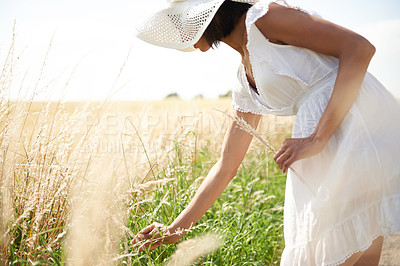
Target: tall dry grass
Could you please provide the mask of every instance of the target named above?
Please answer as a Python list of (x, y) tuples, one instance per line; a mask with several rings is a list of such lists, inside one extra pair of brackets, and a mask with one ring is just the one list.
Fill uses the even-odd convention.
[[(123, 207), (128, 200), (129, 184), (134, 185), (135, 179), (121, 173), (121, 157), (107, 156), (107, 152), (98, 152), (99, 143), (105, 132), (104, 122), (105, 116), (100, 113), (107, 110), (107, 104), (103, 103), (95, 106), (83, 105), (71, 111), (66, 109), (65, 104), (61, 101), (54, 103), (47, 102), (41, 103), (34, 102), (38, 91), (48, 91), (48, 84), (43, 84), (42, 78), (46, 70), (46, 61), (51, 49), (51, 41), (35, 84), (26, 85), (23, 79), (19, 84), (15, 84), (16, 55), (14, 34), (11, 45), (5, 57), (0, 79), (0, 117), (1, 175), (0, 182), (1, 208), (0, 223), (1, 247), (1, 264), (12, 264), (16, 263), (29, 264), (41, 262), (66, 263), (73, 265), (110, 264), (116, 252), (122, 231), (126, 230), (124, 224), (126, 211)], [(19, 95), (17, 100), (10, 100), (10, 90), (17, 88), (21, 91), (31, 91), (30, 95)], [(95, 125), (87, 125), (88, 117), (100, 121)], [(66, 90), (70, 79), (64, 81)], [(24, 86), (34, 87), (25, 90)]]
[[(151, 201), (153, 197), (142, 195), (170, 180), (157, 178), (160, 171), (176, 171), (167, 167), (171, 161), (180, 160), (179, 156), (187, 156), (186, 150), (190, 150), (198, 144), (195, 132), (200, 116), (187, 115), (166, 123), (161, 115), (154, 120), (155, 116), (150, 109), (119, 117), (108, 111), (112, 108), (112, 103), (106, 104), (82, 105), (71, 111), (67, 103), (34, 102), (34, 95), (29, 100), (9, 101), (7, 93), (13, 64), (8, 62), (1, 80), (1, 133), (0, 137), (1, 149), (1, 244), (2, 264), (21, 263), (49, 262), (74, 265), (114, 265), (119, 259), (133, 254), (128, 247), (121, 251), (119, 244), (122, 238), (132, 238), (133, 232), (126, 227), (126, 219), (132, 210), (127, 206), (137, 206), (146, 201)], [(171, 156), (167, 152), (176, 149), (177, 142), (183, 147), (177, 157)], [(211, 125), (206, 125), (206, 129), (213, 130)], [(109, 122), (113, 119), (122, 120)]]
[[(71, 113), (63, 104), (12, 102), (6, 105), (2, 98), (2, 132), (1, 137), (2, 153), (1, 168), (2, 243), (1, 248), (3, 261), (24, 263), (45, 262), (49, 261), (67, 263), (71, 265), (111, 265), (116, 263), (117, 258), (132, 255), (131, 247), (120, 250), (119, 244), (122, 238), (127, 238), (126, 243), (133, 237), (133, 232), (126, 225), (127, 216), (131, 215), (132, 209), (154, 199), (149, 192), (171, 181), (169, 177), (159, 178), (160, 171), (172, 176), (177, 169), (168, 166), (183, 159), (197, 160), (191, 151), (198, 145), (211, 144), (209, 139), (202, 142), (195, 133), (199, 118), (186, 116), (169, 123), (169, 133), (159, 125), (157, 127), (138, 121), (144, 117), (154, 117), (154, 113), (150, 114), (148, 109), (131, 121), (130, 116), (124, 128), (114, 129), (110, 135), (109, 114), (93, 119), (99, 107), (86, 106)], [(192, 172), (191, 167), (180, 167), (179, 171)], [(29, 106), (39, 108), (36, 112), (29, 111)], [(179, 154), (175, 154), (176, 145), (180, 145)], [(88, 120), (97, 120), (95, 126)]]
[[(1, 265), (41, 263), (63, 265), (113, 265), (120, 264), (137, 265), (133, 257), (140, 257), (135, 248), (128, 244), (134, 235), (145, 223), (151, 223), (168, 202), (167, 197), (173, 200), (177, 207), (172, 206), (175, 212), (180, 208), (179, 198), (190, 199), (207, 171), (218, 156), (224, 133), (230, 119), (214, 110), (210, 106), (225, 110), (229, 107), (230, 99), (215, 101), (198, 100), (190, 102), (171, 100), (153, 103), (150, 107), (149, 103), (110, 102), (108, 98), (102, 103), (74, 104), (63, 102), (35, 102), (36, 94), (52, 89), (42, 78), (46, 71), (46, 61), (52, 48), (50, 44), (43, 60), (37, 81), (28, 85), (23, 78), (17, 85), (15, 77), (18, 54), (15, 50), (14, 38), (5, 57), (0, 78), (0, 174), (0, 207)], [(276, 121), (274, 117), (265, 117), (258, 131), (264, 136), (274, 135), (272, 142), (279, 141), (282, 137), (277, 131), (287, 131), (287, 121)], [(169, 263), (176, 262), (183, 253), (188, 262), (208, 251), (199, 247), (206, 239), (202, 238), (198, 241), (185, 242)], [(119, 89), (119, 81), (130, 52), (125, 60), (110, 91), (110, 96)], [(12, 88), (21, 91), (17, 100), (9, 99)], [(188, 189), (181, 194), (184, 181), (179, 180), (194, 180)], [(144, 206), (155, 203), (155, 208), (143, 215)], [(265, 203), (259, 200), (262, 191), (257, 191), (252, 200)], [(72, 73), (64, 82), (64, 90), (68, 89)], [(175, 217), (166, 212), (165, 218), (170, 221)], [(250, 146), (250, 153), (260, 146)], [(23, 95), (23, 91), (31, 91), (31, 94)], [(199, 249), (193, 252), (189, 249)]]

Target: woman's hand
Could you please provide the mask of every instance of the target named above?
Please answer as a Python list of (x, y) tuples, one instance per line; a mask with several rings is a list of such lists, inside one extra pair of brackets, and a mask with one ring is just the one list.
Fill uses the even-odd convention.
[(159, 223), (153, 223), (142, 230), (138, 233), (132, 241), (131, 244), (134, 245), (142, 241), (146, 241), (139, 247), (139, 252), (147, 248), (151, 250), (163, 244), (172, 244), (177, 242), (180, 240), (184, 233), (178, 231)]
[[(158, 223), (154, 223), (141, 231), (137, 235), (131, 243), (136, 244), (141, 241), (145, 242), (138, 248), (141, 250), (148, 248), (153, 249), (163, 244), (168, 244), (175, 243), (180, 240), (183, 235), (200, 219), (217, 199), (235, 175), (247, 151), (252, 139), (252, 135), (245, 131), (237, 127), (236, 121), (232, 121), (226, 132), (222, 146), (221, 157), (211, 169), (207, 176), (201, 184), (194, 197), (189, 204), (174, 221), (169, 227)], [(257, 128), (261, 115), (236, 111), (236, 115), (241, 118), (254, 128)]]
[(286, 173), (288, 169), (295, 161), (316, 155), (322, 151), (326, 143), (326, 142), (317, 139), (313, 133), (312, 135), (306, 138), (290, 138), (285, 140), (280, 148), (277, 152), (273, 157), (280, 169), (282, 169), (283, 173)]

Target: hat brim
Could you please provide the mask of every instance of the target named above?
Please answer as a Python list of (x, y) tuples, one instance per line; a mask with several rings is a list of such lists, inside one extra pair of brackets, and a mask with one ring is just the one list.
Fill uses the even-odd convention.
[(148, 18), (136, 28), (136, 36), (142, 40), (151, 44), (163, 47), (180, 50), (187, 50), (197, 43), (211, 22), (224, 0), (186, 0), (188, 1), (175, 3), (169, 7), (158, 12)]

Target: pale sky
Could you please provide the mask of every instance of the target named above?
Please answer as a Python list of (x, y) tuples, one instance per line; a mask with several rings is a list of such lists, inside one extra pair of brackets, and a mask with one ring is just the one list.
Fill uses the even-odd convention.
[[(111, 98), (115, 100), (156, 100), (161, 99), (171, 92), (176, 92), (185, 100), (201, 94), (208, 98), (215, 98), (231, 89), (235, 86), (237, 68), (240, 61), (240, 55), (223, 45), (216, 51), (186, 53), (150, 45), (137, 39), (134, 34), (134, 26), (159, 7), (166, 5), (166, 0), (116, 0), (112, 1), (86, 0), (0, 0), (0, 63), (2, 67), (12, 38), (13, 21), (16, 20), (16, 34), (15, 57), (19, 56), (13, 71), (13, 84), (10, 88), (10, 94), (16, 96), (26, 72), (23, 87), (32, 89), (37, 79), (45, 54), (54, 33), (53, 40), (43, 75), (38, 87), (39, 92), (35, 99), (58, 99), (65, 83), (69, 81), (63, 97), (64, 100), (102, 100), (107, 97), (131, 47), (132, 49), (123, 72), (114, 88), (122, 88)], [(324, 18), (362, 34), (374, 44), (377, 50), (369, 69), (396, 97), (400, 99), (400, 1), (396, 0), (340, 0), (332, 1), (310, 0), (289, 0), (288, 3), (317, 11)], [(54, 91), (50, 96), (47, 92), (47, 86)], [(75, 71), (71, 79), (68, 78), (75, 67)]]

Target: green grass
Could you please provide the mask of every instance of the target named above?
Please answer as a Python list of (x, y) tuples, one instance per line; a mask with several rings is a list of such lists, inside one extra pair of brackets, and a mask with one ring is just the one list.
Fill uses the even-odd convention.
[[(257, 147), (250, 150), (237, 174), (220, 197), (190, 232), (181, 239), (186, 240), (205, 233), (214, 232), (221, 236), (223, 244), (219, 250), (197, 261), (196, 265), (270, 265), (279, 264), (280, 256), (284, 247), (283, 232), (283, 210), (285, 182), (285, 178), (262, 145), (257, 143)], [(170, 224), (188, 204), (195, 193), (200, 182), (195, 180), (200, 176), (206, 176), (208, 171), (216, 160), (208, 151), (207, 147), (201, 147), (200, 151), (196, 151), (196, 163), (191, 160), (192, 156), (183, 156), (178, 142), (168, 169), (161, 170), (157, 178), (173, 178), (173, 181), (159, 187), (135, 200), (135, 202), (145, 201), (146, 197), (152, 199), (133, 207), (128, 227), (135, 233), (149, 224), (155, 222)], [(161, 265), (166, 262), (176, 249), (176, 245), (165, 245), (150, 251), (143, 251), (137, 256), (125, 260), (127, 264), (140, 265)]]

